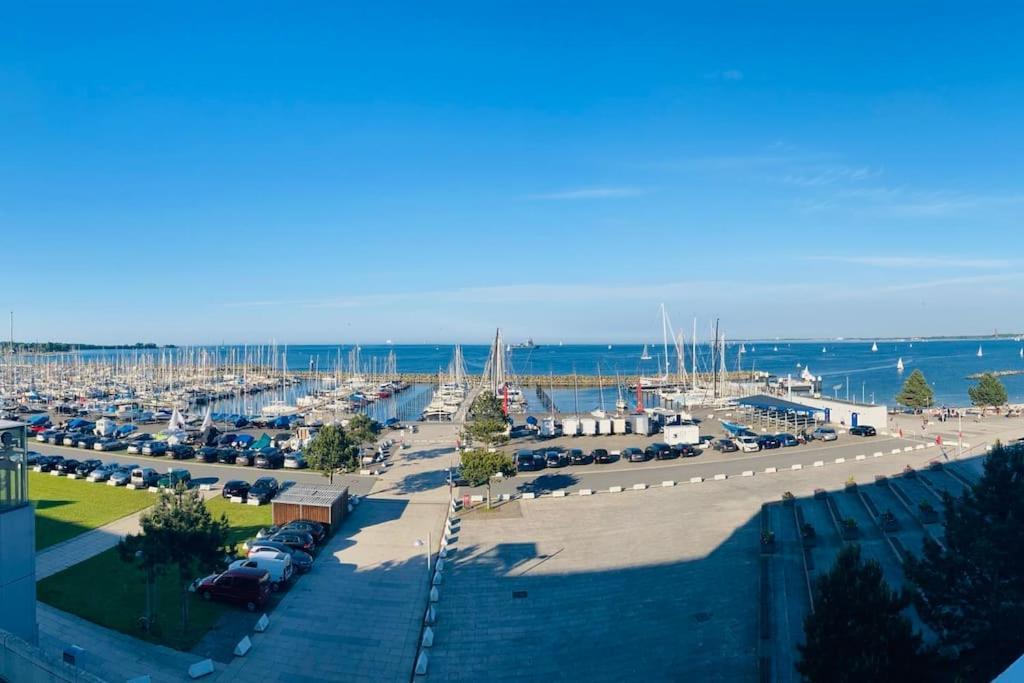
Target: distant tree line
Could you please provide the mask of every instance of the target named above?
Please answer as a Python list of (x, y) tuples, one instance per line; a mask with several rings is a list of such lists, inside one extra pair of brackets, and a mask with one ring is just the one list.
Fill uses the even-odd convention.
[[(943, 492), (944, 510), (942, 544), (926, 536), (922, 556), (911, 556), (905, 565), (908, 587), (896, 593), (886, 582), (876, 560), (862, 560), (858, 546), (849, 546), (841, 552), (834, 568), (815, 582), (815, 611), (805, 619), (805, 642), (800, 648), (799, 672), (807, 681), (886, 681), (893, 680), (987, 682), (994, 679), (1024, 653), (1024, 511), (1024, 444), (996, 445), (985, 460), (983, 478), (955, 498)], [(912, 603), (936, 641), (925, 643), (903, 611)]]
[[(146, 343), (138, 342), (133, 344), (105, 345), (53, 342), (14, 342), (13, 349), (14, 353), (64, 353), (85, 350), (128, 350), (143, 349), (176, 348), (176, 345), (160, 345), (153, 343)], [(9, 353), (12, 349), (12, 345), (10, 341), (0, 344), (0, 348)]]

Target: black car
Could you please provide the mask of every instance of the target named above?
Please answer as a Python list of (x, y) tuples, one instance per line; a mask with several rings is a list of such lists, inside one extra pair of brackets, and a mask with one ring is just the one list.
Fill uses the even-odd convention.
[(230, 480), (223, 485), (222, 492), (222, 497), (226, 498), (230, 498), (234, 496), (239, 496), (245, 500), (251, 487), (248, 482), (240, 480)]
[(80, 461), (73, 459), (65, 459), (57, 465), (55, 469), (61, 474), (64, 475), (72, 473), (76, 473), (78, 467), (81, 463)]
[(694, 457), (701, 454), (702, 451), (690, 444), (674, 444), (671, 448), (674, 453), (679, 457)]
[(26, 465), (30, 467), (34, 467), (42, 456), (38, 452), (32, 451), (28, 451), (26, 454)]
[(89, 475), (94, 470), (102, 465), (102, 461), (97, 459), (88, 459), (79, 463), (75, 470), (76, 475), (84, 477)]
[(313, 562), (312, 556), (308, 553), (302, 550), (298, 550), (290, 546), (283, 543), (269, 540), (251, 540), (246, 545), (249, 554), (263, 550), (270, 550), (287, 553), (291, 556), (293, 564), (298, 571), (304, 573), (311, 570)]
[(222, 447), (229, 447), (233, 445), (239, 434), (233, 433), (228, 433), (220, 436), (217, 441), (217, 444)]
[(518, 425), (511, 428), (510, 433), (510, 438), (519, 438), (529, 436), (532, 432), (529, 426), (525, 425)]
[(460, 468), (456, 467), (452, 467), (449, 472), (449, 481), (452, 486), (457, 487), (467, 487), (469, 482), (462, 476)]
[(216, 448), (216, 462), (224, 464), (235, 464), (238, 453), (233, 448), (225, 447)]
[(712, 446), (714, 450), (724, 453), (738, 452), (739, 448), (732, 439), (721, 438), (713, 442)]
[(536, 471), (545, 467), (545, 461), (543, 456), (537, 457), (533, 451), (527, 450), (521, 450), (516, 455), (516, 468), (518, 472), (529, 471)]
[(47, 438), (47, 443), (54, 445), (63, 445), (64, 438), (67, 436), (67, 432), (58, 430), (54, 430)]
[(245, 466), (252, 466), (255, 462), (257, 456), (256, 452), (244, 450), (236, 451), (235, 464)]
[(255, 498), (263, 503), (267, 503), (277, 495), (279, 488), (277, 480), (272, 477), (261, 477), (253, 483), (248, 492), (248, 498)]
[(662, 443), (652, 443), (646, 447), (645, 452), (646, 459), (655, 459), (659, 460), (666, 459), (670, 459), (676, 457), (677, 455), (668, 444)]
[(189, 459), (195, 457), (195, 450), (192, 446), (181, 444), (177, 444), (169, 447), (168, 449), (168, 453), (174, 460)]
[(84, 435), (78, 439), (76, 446), (80, 448), (92, 450), (95, 444), (100, 440), (99, 437), (92, 435)]
[(216, 447), (210, 446), (204, 446), (199, 449), (197, 455), (200, 460), (205, 463), (213, 463), (217, 461), (219, 451)]
[(594, 459), (592, 454), (585, 453), (582, 449), (574, 448), (569, 451), (569, 461), (571, 465), (583, 465), (592, 463)]
[(630, 447), (622, 450), (622, 460), (629, 462), (645, 462), (649, 459), (647, 454), (639, 448), (634, 447)]
[(57, 468), (64, 460), (63, 456), (43, 455), (38, 458), (36, 466), (40, 469), (40, 472), (48, 472), (56, 470)]
[(858, 425), (850, 428), (849, 432), (851, 435), (866, 436), (877, 436), (877, 431), (873, 426), (867, 425)]
[(289, 530), (285, 531), (280, 531), (268, 540), (282, 543), (294, 549), (306, 552), (311, 554), (316, 545), (313, 536), (308, 533), (296, 530)]
[(775, 434), (775, 437), (780, 443), (783, 447), (794, 447), (799, 445), (799, 441), (792, 434), (786, 433)]
[(598, 464), (609, 464), (615, 461), (615, 456), (610, 453), (607, 449), (599, 448), (593, 450), (591, 453), (591, 459)]
[(294, 530), (310, 534), (313, 538), (316, 544), (320, 544), (327, 534), (327, 529), (323, 524), (309, 520), (295, 520), (286, 524), (280, 528), (280, 532), (289, 531)]
[(545, 452), (544, 458), (546, 467), (555, 468), (559, 468), (567, 466), (569, 463), (569, 457), (564, 451), (551, 450)]
[(775, 437), (771, 435), (762, 435), (757, 438), (758, 444), (762, 450), (775, 449), (781, 448), (782, 446), (781, 442)]
[(262, 469), (277, 469), (283, 467), (284, 463), (284, 454), (277, 448), (271, 447), (260, 449), (255, 458), (255, 467)]

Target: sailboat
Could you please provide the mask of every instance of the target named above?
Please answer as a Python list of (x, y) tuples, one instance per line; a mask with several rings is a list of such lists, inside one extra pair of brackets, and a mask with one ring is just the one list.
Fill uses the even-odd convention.
[(1024, 359), (1024, 348), (1021, 348), (1019, 352), (1019, 354), (1020, 358)]
[(826, 347), (823, 346), (822, 351), (822, 353), (826, 353), (827, 351)]
[(896, 367), (898, 372), (902, 373), (904, 370), (904, 365), (902, 357), (901, 356), (898, 360)]
[(875, 342), (873, 342), (871, 347), (871, 351), (873, 352), (877, 352), (878, 350), (877, 343)]
[(646, 344), (645, 344), (641, 355), (639, 360), (651, 360), (651, 356), (649, 352)]
[(983, 351), (981, 346), (979, 344), (978, 352), (977, 350), (976, 356), (980, 358), (983, 357)]
[(773, 348), (773, 352), (778, 352), (778, 346), (774, 346)]
[(610, 343), (608, 346), (607, 344), (607, 349), (610, 350), (612, 349), (612, 345)]
[(751, 350), (752, 354), (754, 352), (756, 352), (756, 347), (752, 346)]
[(739, 349), (739, 353), (741, 354), (745, 354), (746, 353), (746, 349), (744, 344), (742, 342)]

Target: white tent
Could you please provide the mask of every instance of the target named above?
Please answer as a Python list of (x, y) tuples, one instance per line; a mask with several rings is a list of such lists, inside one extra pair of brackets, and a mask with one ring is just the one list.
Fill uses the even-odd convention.
[(186, 427), (186, 421), (177, 408), (175, 408), (169, 421), (167, 427), (167, 431), (182, 430)]
[(211, 409), (212, 408), (208, 407), (202, 423), (200, 428), (200, 432), (204, 433), (211, 428), (213, 424), (212, 420)]

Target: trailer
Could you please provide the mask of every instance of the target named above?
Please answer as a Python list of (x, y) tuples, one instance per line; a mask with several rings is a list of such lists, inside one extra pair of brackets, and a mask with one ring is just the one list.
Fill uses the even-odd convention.
[(579, 420), (580, 428), (580, 434), (584, 436), (593, 436), (597, 434), (597, 420), (593, 418), (582, 418)]
[(667, 425), (664, 429), (664, 442), (671, 445), (681, 444), (694, 445), (698, 444), (700, 440), (699, 427), (695, 424), (682, 424), (678, 425)]

